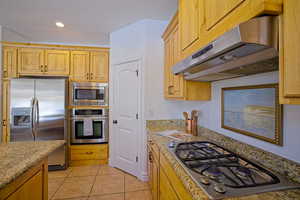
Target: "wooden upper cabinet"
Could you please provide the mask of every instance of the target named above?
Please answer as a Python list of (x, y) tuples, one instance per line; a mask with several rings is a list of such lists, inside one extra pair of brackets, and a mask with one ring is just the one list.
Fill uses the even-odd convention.
[(74, 81), (84, 81), (89, 80), (90, 75), (89, 74), (90, 56), (88, 51), (72, 51), (71, 54), (71, 79)]
[(61, 76), (68, 76), (69, 74), (70, 63), (69, 65), (70, 58), (70, 54), (69, 51), (61, 50), (45, 50), (45, 59), (44, 72), (45, 72), (50, 75)]
[(109, 70), (109, 65), (108, 60), (109, 62), (109, 56), (108, 52), (91, 52), (90, 55), (90, 80), (100, 82), (108, 82)]
[(198, 40), (199, 36), (199, 31), (200, 21), (199, 16), (200, 18), (199, 11), (199, 4), (200, 0), (179, 0), (179, 18), (181, 34), (181, 48), (184, 49), (188, 47), (197, 40)]
[(211, 29), (214, 26), (220, 21), (227, 15), (231, 12), (242, 3), (246, 0), (206, 0), (205, 3), (206, 22), (206, 26), (207, 30)]
[(3, 70), (3, 78), (13, 78), (17, 77), (17, 48), (13, 47), (3, 47)]
[(18, 73), (21, 75), (41, 75), (45, 72), (43, 72), (44, 60), (44, 51), (43, 49), (31, 48), (19, 48), (18, 51)]
[(300, 49), (300, 11), (300, 0), (288, 0), (284, 2), (284, 8), (283, 15), (279, 18), (281, 19), (280, 28), (280, 62), (280, 103), (285, 104), (300, 104)]

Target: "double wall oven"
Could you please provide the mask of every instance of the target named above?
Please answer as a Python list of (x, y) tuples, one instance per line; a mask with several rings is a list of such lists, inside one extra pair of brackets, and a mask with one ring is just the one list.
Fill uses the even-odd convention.
[(74, 108), (76, 109), (72, 109), (71, 119), (72, 123), (72, 127), (71, 142), (73, 144), (91, 144), (104, 143), (108, 142), (108, 109), (97, 108), (93, 109), (80, 109)]
[(76, 82), (72, 83), (72, 96), (71, 94), (72, 100), (72, 104), (75, 106), (108, 106), (108, 84), (106, 83), (99, 83), (85, 82), (83, 83), (79, 82)]

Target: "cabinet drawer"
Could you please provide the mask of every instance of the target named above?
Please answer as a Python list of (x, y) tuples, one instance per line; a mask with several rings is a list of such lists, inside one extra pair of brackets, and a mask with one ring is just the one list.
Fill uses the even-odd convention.
[(108, 148), (107, 144), (103, 144), (99, 145), (72, 145), (70, 149), (71, 149), (71, 159), (72, 161), (81, 160), (102, 160), (107, 159), (108, 155)]

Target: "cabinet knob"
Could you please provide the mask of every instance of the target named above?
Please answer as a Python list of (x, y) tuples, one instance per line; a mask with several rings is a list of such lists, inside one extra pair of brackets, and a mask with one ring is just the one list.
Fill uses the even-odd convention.
[(93, 73), (90, 73), (90, 79), (93, 79)]
[(6, 125), (6, 120), (3, 120), (2, 122), (2, 126), (6, 126), (7, 124)]
[(48, 72), (48, 68), (46, 64), (45, 66), (45, 70), (43, 71)]
[(86, 79), (89, 79), (89, 73), (86, 73)]
[(40, 68), (41, 72), (44, 72), (43, 65), (41, 65)]

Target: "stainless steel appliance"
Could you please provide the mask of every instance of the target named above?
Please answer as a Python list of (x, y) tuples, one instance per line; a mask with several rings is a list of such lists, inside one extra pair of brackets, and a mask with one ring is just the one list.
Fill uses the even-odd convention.
[(271, 71), (278, 70), (278, 43), (279, 39), (278, 18), (271, 16), (265, 16), (256, 18), (241, 24), (224, 34), (208, 45), (184, 60), (173, 67), (173, 73), (178, 74), (183, 73), (185, 79), (199, 81), (213, 81), (237, 77), (266, 72)]
[(108, 84), (106, 83), (91, 83), (93, 82), (88, 83), (84, 83), (74, 82), (72, 85), (72, 91), (73, 105), (79, 105), (100, 106), (107, 106), (108, 104)]
[(168, 148), (175, 156), (183, 167), (211, 199), (220, 199), (239, 196), (243, 196), (265, 192), (288, 189), (299, 188), (300, 184), (293, 183), (289, 181), (284, 177), (271, 172), (257, 164), (238, 155), (222, 147), (210, 142), (202, 141), (195, 142), (178, 143), (172, 142), (168, 144)]
[(72, 122), (72, 130), (71, 143), (74, 144), (85, 144), (104, 143), (108, 142), (108, 109), (73, 109), (71, 118)]
[[(66, 133), (67, 135), (65, 116), (65, 105), (66, 83), (65, 79), (39, 79), (23, 78), (21, 79), (11, 79), (10, 113), (11, 117), (10, 125), (11, 129), (10, 138), (11, 142), (18, 141), (32, 141), (55, 140), (67, 140)], [(52, 169), (65, 168), (66, 162), (66, 151), (65, 147), (61, 147), (49, 156), (48, 161), (50, 170)]]

